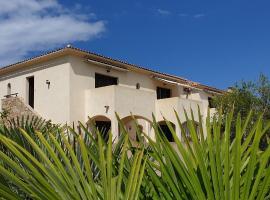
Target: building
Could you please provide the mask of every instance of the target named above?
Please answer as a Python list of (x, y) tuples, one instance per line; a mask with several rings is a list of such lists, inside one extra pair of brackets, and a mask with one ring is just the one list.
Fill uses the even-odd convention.
[[(167, 127), (164, 122), (163, 117), (172, 122), (181, 139), (181, 132), (179, 127), (173, 110), (179, 113), (181, 122), (185, 123), (184, 108), (188, 111), (190, 117), (190, 108), (195, 112), (195, 120), (199, 121), (197, 113), (199, 106), (203, 119), (206, 118), (209, 102), (214, 95), (222, 94), (223, 91), (218, 89), (197, 83), (178, 77), (162, 73), (99, 55), (69, 46), (42, 55), (7, 66), (0, 69), (0, 97), (3, 98), (2, 102), (1, 111), (3, 108), (3, 102), (11, 102), (8, 107), (13, 108), (18, 106), (14, 100), (16, 95), (24, 104), (28, 104), (27, 109), (31, 110), (37, 113), (45, 119), (50, 119), (55, 123), (87, 122), (90, 117), (96, 124), (99, 127), (111, 128), (115, 138), (118, 133), (118, 123), (115, 114), (116, 111), (123, 121), (132, 138), (136, 140), (134, 123), (132, 116), (136, 118), (140, 128), (152, 137), (154, 137), (151, 123), (153, 113), (165, 132)], [(170, 136), (167, 137), (171, 140)]]

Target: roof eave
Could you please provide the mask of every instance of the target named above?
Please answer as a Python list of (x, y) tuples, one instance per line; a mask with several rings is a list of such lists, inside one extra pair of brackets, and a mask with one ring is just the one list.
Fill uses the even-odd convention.
[(6, 66), (0, 69), (0, 76), (19, 70), (25, 67), (30, 65), (34, 65), (53, 59), (66, 55), (72, 55), (80, 57), (87, 59), (91, 59), (104, 63), (104, 64), (115, 65), (122, 68), (135, 71), (140, 72), (146, 73), (150, 75), (155, 75), (176, 81), (183, 84), (186, 84), (187, 86), (191, 84), (196, 84), (192, 87), (196, 87), (201, 89), (219, 94), (221, 94), (225, 93), (225, 91), (212, 87), (197, 83), (173, 75), (162, 73), (149, 69), (136, 65), (117, 60), (100, 55), (73, 47), (65, 47), (63, 48), (48, 52), (39, 56), (18, 62), (17, 63)]

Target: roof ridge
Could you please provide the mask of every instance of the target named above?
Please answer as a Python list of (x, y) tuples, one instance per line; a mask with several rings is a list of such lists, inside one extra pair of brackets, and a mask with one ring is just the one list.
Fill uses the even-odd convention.
[(183, 83), (193, 87), (209, 90), (220, 93), (223, 93), (224, 91), (220, 89), (202, 84), (197, 82), (192, 81), (188, 79), (175, 75), (165, 73), (153, 70), (150, 68), (145, 67), (135, 64), (128, 63), (128, 62), (116, 59), (106, 56), (87, 50), (72, 46), (73, 45), (69, 44), (61, 48), (56, 48), (56, 49), (45, 52), (39, 55), (28, 58), (15, 63), (0, 67), (0, 72), (8, 68), (18, 65), (26, 63), (33, 60), (41, 58), (45, 56), (46, 56), (69, 49), (94, 56), (105, 59), (111, 61), (119, 63), (140, 69), (148, 71), (154, 73), (171, 78), (176, 79), (180, 81), (180, 79)]

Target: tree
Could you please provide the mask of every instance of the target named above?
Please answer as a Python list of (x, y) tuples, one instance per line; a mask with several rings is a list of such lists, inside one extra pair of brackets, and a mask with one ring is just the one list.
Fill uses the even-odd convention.
[[(259, 77), (258, 81), (243, 81), (236, 83), (234, 87), (230, 88), (228, 92), (223, 95), (214, 98), (214, 103), (217, 109), (222, 111), (223, 114), (226, 113), (234, 107), (235, 115), (239, 113), (243, 116), (247, 116), (251, 109), (253, 112), (251, 117), (251, 121), (249, 127), (254, 123), (263, 112), (263, 120), (266, 124), (270, 119), (270, 81), (268, 77), (262, 74)], [(269, 143), (270, 132), (267, 132), (261, 141), (260, 146), (263, 150), (267, 147)], [(233, 120), (236, 120), (232, 122), (233, 127), (235, 127), (237, 117), (234, 116)], [(233, 131), (231, 137), (235, 137)]]

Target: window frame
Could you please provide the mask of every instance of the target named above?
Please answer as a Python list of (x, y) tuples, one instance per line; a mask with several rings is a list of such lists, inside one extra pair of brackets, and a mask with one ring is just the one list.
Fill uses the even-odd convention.
[[(95, 76), (95, 88), (98, 88), (109, 86), (114, 85), (118, 85), (119, 83), (119, 78), (117, 77), (106, 75), (101, 73), (97, 73), (96, 71)], [(100, 76), (111, 78), (116, 80), (116, 84), (107, 85), (101, 86), (99, 86), (97, 87), (97, 75)]]
[[(165, 99), (173, 97), (172, 96), (172, 89), (170, 88), (168, 88), (157, 86), (156, 90), (157, 98), (158, 99)], [(169, 95), (167, 94), (162, 95), (162, 91), (164, 91), (168, 92), (169, 90)]]

